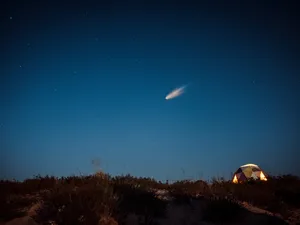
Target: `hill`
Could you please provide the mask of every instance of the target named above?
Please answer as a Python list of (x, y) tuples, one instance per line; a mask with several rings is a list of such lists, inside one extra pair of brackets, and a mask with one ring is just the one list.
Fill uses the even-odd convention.
[(290, 175), (271, 177), (266, 181), (252, 181), (241, 184), (234, 184), (230, 181), (220, 180), (213, 180), (212, 182), (183, 180), (170, 184), (161, 182), (148, 178), (139, 178), (128, 175), (114, 177), (100, 172), (90, 176), (77, 176), (56, 178), (47, 176), (24, 180), (23, 182), (4, 180), (0, 181), (0, 216), (2, 224), (64, 224), (68, 225), (85, 224), (91, 225), (96, 224), (110, 225), (125, 224), (132, 225), (139, 224), (176, 225), (189, 224), (194, 225), (233, 224), (300, 224), (300, 178)]

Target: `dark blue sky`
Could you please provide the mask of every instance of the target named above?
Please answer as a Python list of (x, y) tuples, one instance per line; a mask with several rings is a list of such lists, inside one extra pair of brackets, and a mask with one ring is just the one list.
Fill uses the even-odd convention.
[[(268, 1), (259, 4), (249, 0), (247, 5), (241, 1), (216, 1), (212, 3), (184, 1), (119, 1), (36, 1), (9, 1), (1, 13), (1, 30), (0, 137), (1, 161), (0, 178), (13, 178), (22, 179), (37, 174), (62, 176), (81, 173), (85, 174), (94, 172), (92, 159), (100, 159), (102, 169), (114, 175), (129, 173), (136, 176), (152, 176), (158, 179), (207, 178), (214, 176), (224, 176), (228, 178), (241, 164), (256, 163), (269, 174), (288, 173), (300, 174), (299, 158), (300, 142), (300, 83), (299, 74), (300, 70), (299, 19), (296, 1)], [(190, 83), (182, 96), (166, 102), (165, 97), (172, 89)]]

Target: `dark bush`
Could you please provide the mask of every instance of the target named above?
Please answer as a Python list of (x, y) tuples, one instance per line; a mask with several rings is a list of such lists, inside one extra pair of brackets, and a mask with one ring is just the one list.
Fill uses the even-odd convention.
[(206, 221), (216, 223), (225, 223), (234, 221), (239, 219), (242, 214), (245, 210), (240, 205), (233, 201), (232, 201), (222, 198), (218, 199), (213, 199), (209, 201), (207, 205), (204, 209), (203, 216), (204, 214), (203, 219)]

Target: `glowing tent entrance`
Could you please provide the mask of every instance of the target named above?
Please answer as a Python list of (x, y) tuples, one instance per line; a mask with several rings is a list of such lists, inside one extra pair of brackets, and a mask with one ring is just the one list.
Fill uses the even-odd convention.
[(252, 179), (257, 180), (262, 180), (266, 181), (267, 179), (264, 173), (257, 165), (253, 164), (247, 164), (242, 166), (234, 173), (234, 175), (232, 181), (233, 183), (237, 183), (245, 181)]

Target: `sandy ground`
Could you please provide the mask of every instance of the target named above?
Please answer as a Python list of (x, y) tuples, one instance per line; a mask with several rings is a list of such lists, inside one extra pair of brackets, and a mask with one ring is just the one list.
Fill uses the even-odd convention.
[[(274, 225), (278, 224), (279, 225), (283, 224), (300, 225), (300, 209), (293, 212), (291, 217), (286, 222), (280, 216), (256, 207), (244, 202), (238, 202), (244, 209), (240, 215), (232, 215), (232, 220), (226, 223), (211, 223), (203, 221), (203, 212), (208, 203), (208, 200), (204, 198), (196, 198), (184, 203), (179, 204), (173, 201), (167, 190), (153, 190), (158, 198), (168, 201), (168, 206), (164, 218), (151, 218), (151, 222), (145, 223), (145, 217), (134, 214), (128, 214), (123, 223), (126, 225), (153, 224), (162, 225), (216, 225), (220, 224), (237, 225), (268, 225), (266, 224)], [(37, 210), (42, 207), (42, 202), (39, 202), (26, 209), (27, 213), (27, 216), (14, 219), (6, 223), (0, 223), (0, 225), (39, 225), (31, 218), (36, 215)], [(119, 225), (113, 218), (104, 218), (98, 223), (105, 225)], [(49, 224), (56, 224), (50, 221), (49, 220)]]

